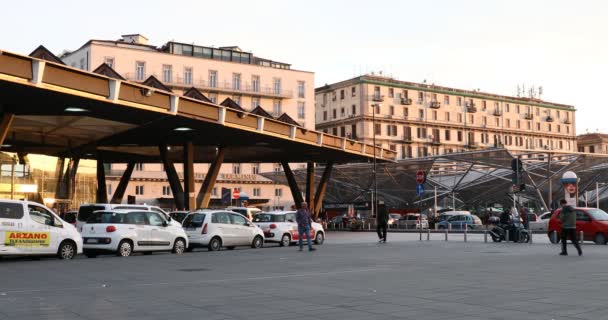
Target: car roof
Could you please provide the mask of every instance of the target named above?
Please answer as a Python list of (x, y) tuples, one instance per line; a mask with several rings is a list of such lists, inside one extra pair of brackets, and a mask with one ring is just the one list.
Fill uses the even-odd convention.
[(289, 213), (296, 213), (296, 211), (288, 210), (290, 211), (271, 211), (267, 212), (263, 211), (256, 214), (264, 214), (277, 215), (281, 215)]
[(469, 215), (471, 214), (470, 211), (447, 211), (440, 214), (444, 215)]

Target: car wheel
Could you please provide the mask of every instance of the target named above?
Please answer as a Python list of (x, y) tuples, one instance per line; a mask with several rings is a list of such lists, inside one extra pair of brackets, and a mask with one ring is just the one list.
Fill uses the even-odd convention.
[(324, 242), (324, 234), (321, 232), (317, 232), (317, 233), (315, 237), (315, 241), (314, 239), (315, 244), (320, 245), (322, 245)]
[(291, 242), (291, 236), (288, 234), (284, 234), (281, 239), (280, 244), (280, 246), (289, 246)]
[(262, 237), (258, 236), (256, 236), (253, 240), (251, 247), (257, 249), (262, 247), (263, 245), (263, 241)]
[(76, 246), (73, 242), (69, 241), (64, 241), (59, 247), (58, 252), (57, 254), (60, 259), (65, 260), (69, 260), (73, 259), (76, 254)]
[(133, 251), (133, 247), (132, 243), (128, 240), (122, 240), (119, 244), (117, 252), (117, 256), (126, 257), (130, 256), (131, 255)]
[(552, 244), (558, 244), (560, 240), (559, 235), (555, 232), (550, 232), (548, 235), (549, 239)]
[(237, 247), (235, 246), (227, 246), (226, 249), (229, 250), (233, 250)]
[(526, 232), (521, 232), (519, 236), (518, 242), (521, 243), (528, 243), (530, 239), (529, 234)]
[(599, 233), (595, 236), (594, 240), (595, 244), (599, 244), (604, 245), (606, 244), (606, 239), (604, 235), (600, 233)]
[(172, 253), (177, 254), (182, 254), (184, 253), (186, 248), (186, 244), (184, 240), (180, 238), (177, 238), (174, 243), (173, 250), (172, 248)]
[(216, 237), (215, 237), (213, 238), (212, 238), (208, 245), (208, 250), (211, 251), (218, 251), (220, 250), (222, 246), (222, 242), (220, 238)]

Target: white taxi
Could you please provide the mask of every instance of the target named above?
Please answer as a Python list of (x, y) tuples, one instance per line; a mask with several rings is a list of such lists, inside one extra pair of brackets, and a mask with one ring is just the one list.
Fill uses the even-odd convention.
[(264, 236), (263, 231), (239, 213), (223, 210), (210, 210), (206, 209), (196, 211), (189, 214), (183, 221), (183, 226), (188, 236), (190, 244), (188, 251), (196, 247), (206, 247), (210, 251), (217, 251), (224, 247), (231, 250), (238, 246), (250, 246), (255, 249), (263, 247), (264, 241)]
[(84, 253), (88, 258), (93, 258), (102, 253), (115, 253), (119, 256), (128, 257), (134, 252), (143, 252), (147, 254), (157, 251), (170, 251), (177, 254), (183, 253), (188, 246), (188, 237), (182, 228), (173, 225), (159, 212), (128, 209), (115, 209), (107, 211), (96, 211), (92, 213), (82, 228), (82, 235), (84, 242)]
[[(296, 220), (296, 211), (275, 211), (273, 212), (262, 212), (255, 215), (253, 221), (256, 225), (264, 231), (266, 242), (278, 243), (282, 246), (286, 246), (298, 242), (299, 238), (298, 227)], [(311, 231), (310, 235), (314, 242), (314, 243), (319, 245), (323, 244), (325, 237), (325, 232), (321, 224), (314, 222), (311, 225)], [(304, 237), (302, 241), (306, 242), (306, 237)]]
[(77, 230), (73, 225), (62, 220), (48, 208), (35, 202), (1, 199), (0, 204), (0, 256), (9, 255), (56, 255), (61, 259), (72, 259), (83, 250), (83, 241)]

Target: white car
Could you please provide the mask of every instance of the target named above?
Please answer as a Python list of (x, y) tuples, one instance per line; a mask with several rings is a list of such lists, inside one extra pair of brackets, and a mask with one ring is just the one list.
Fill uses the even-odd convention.
[(257, 208), (247, 207), (236, 207), (230, 206), (226, 208), (226, 209), (240, 214), (244, 216), (251, 221), (252, 221), (254, 215), (260, 212), (261, 212), (261, 210)]
[[(429, 225), (428, 219), (426, 215), (414, 214), (408, 214), (399, 220), (398, 221), (398, 225), (400, 228), (411, 229), (420, 229), (422, 223), (422, 229), (428, 229)], [(420, 221), (420, 216), (422, 216), (422, 221)]]
[(56, 214), (46, 207), (34, 202), (10, 200), (0, 200), (0, 256), (9, 255), (56, 255), (61, 259), (71, 259), (83, 251), (83, 240), (75, 227), (59, 218)]
[(253, 248), (261, 248), (264, 243), (264, 234), (262, 230), (248, 220), (241, 214), (225, 210), (201, 210), (190, 213), (183, 221), (183, 227), (188, 237), (190, 245), (187, 250), (190, 251), (197, 247), (206, 247), (210, 251), (217, 251), (224, 247), (231, 250), (238, 246), (250, 246)]
[(82, 228), (82, 235), (84, 242), (84, 254), (88, 257), (92, 258), (102, 253), (115, 253), (119, 256), (128, 257), (134, 252), (150, 253), (154, 251), (170, 251), (177, 254), (183, 253), (188, 246), (188, 237), (182, 228), (173, 225), (159, 212), (130, 209), (116, 209), (108, 211), (94, 211)]
[(529, 227), (531, 231), (547, 231), (548, 229), (548, 224), (551, 217), (551, 212), (546, 212), (542, 214), (535, 220), (537, 221), (530, 221), (529, 223)]
[[(267, 242), (278, 243), (282, 246), (286, 246), (298, 242), (299, 238), (298, 227), (296, 220), (296, 211), (276, 211), (274, 212), (262, 212), (255, 215), (253, 221), (256, 225), (262, 229)], [(310, 235), (315, 244), (322, 245), (325, 238), (325, 232), (321, 224), (314, 222), (313, 221)], [(306, 242), (306, 238), (304, 237), (303, 241)]]
[(181, 223), (170, 218), (169, 214), (160, 208), (156, 206), (152, 206), (143, 204), (139, 205), (131, 204), (116, 204), (99, 203), (95, 204), (87, 204), (81, 205), (78, 211), (76, 222), (76, 226), (79, 232), (82, 232), (82, 227), (86, 222), (90, 216), (93, 212), (101, 210), (128, 209), (143, 210), (148, 211), (152, 211), (160, 213), (164, 215), (165, 219), (170, 221), (171, 224), (177, 227), (181, 227)]

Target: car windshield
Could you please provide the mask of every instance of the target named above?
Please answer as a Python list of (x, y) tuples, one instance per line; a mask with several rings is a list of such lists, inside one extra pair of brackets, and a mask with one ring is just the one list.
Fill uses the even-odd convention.
[(85, 206), (81, 206), (79, 209), (77, 219), (80, 221), (87, 221), (91, 215), (94, 211), (102, 210), (107, 209), (103, 206), (89, 205)]
[(285, 215), (281, 214), (267, 214), (259, 213), (261, 214), (256, 214), (253, 218), (253, 222), (285, 222)]
[(608, 213), (600, 209), (592, 209), (587, 211), (593, 218), (594, 220), (601, 221), (608, 221)]
[(178, 222), (182, 222), (182, 221), (188, 213), (189, 212), (172, 212), (171, 214), (170, 212), (170, 217), (178, 221)]
[(103, 211), (99, 211), (90, 215), (86, 222), (88, 224), (107, 224), (111, 223), (114, 224), (118, 224), (125, 223), (126, 218), (126, 214), (118, 214), (114, 212)]
[(190, 228), (200, 228), (205, 220), (206, 214), (198, 213), (194, 214), (191, 214), (186, 217), (183, 222), (183, 227)]
[(389, 216), (394, 219), (399, 219), (401, 216), (402, 215), (396, 214), (390, 214)]

